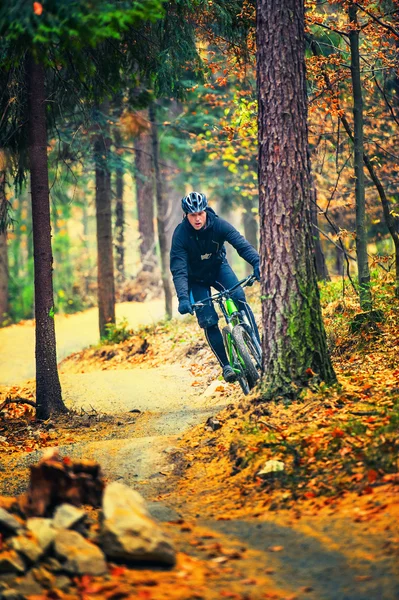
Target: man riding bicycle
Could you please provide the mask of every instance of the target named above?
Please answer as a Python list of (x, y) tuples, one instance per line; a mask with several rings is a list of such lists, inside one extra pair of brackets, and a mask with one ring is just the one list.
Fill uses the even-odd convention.
[[(191, 192), (180, 201), (185, 215), (182, 222), (176, 228), (173, 235), (170, 257), (170, 266), (179, 303), (178, 310), (180, 314), (194, 313), (192, 305), (210, 296), (210, 286), (219, 291), (233, 287), (239, 281), (226, 259), (225, 241), (229, 242), (243, 259), (253, 266), (255, 279), (260, 280), (259, 255), (253, 247), (230, 223), (219, 217), (209, 206), (204, 193)], [(218, 315), (212, 303), (208, 302), (195, 310), (199, 326), (204, 329), (207, 340), (222, 368), (224, 379), (228, 382), (236, 381), (236, 375), (228, 360), (218, 324)], [(252, 311), (247, 303), (243, 289), (239, 286), (231, 295), (240, 310), (244, 311), (260, 341), (259, 334)]]

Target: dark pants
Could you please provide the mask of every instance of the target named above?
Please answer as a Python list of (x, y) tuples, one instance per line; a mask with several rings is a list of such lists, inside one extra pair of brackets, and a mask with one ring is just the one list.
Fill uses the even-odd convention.
[[(228, 364), (228, 360), (224, 346), (222, 336), (218, 326), (218, 321), (219, 317), (212, 302), (207, 302), (204, 306), (196, 309), (196, 314), (200, 327), (204, 329), (207, 340), (210, 346), (222, 367)], [(227, 262), (223, 262), (213, 280), (208, 287), (206, 284), (195, 282), (190, 282), (190, 296), (192, 302), (198, 302), (211, 295), (210, 286), (219, 291), (233, 287), (239, 280)], [(240, 286), (233, 291), (231, 295), (240, 310), (244, 310), (254, 329), (260, 342), (259, 334), (252, 310), (247, 303), (244, 291)]]

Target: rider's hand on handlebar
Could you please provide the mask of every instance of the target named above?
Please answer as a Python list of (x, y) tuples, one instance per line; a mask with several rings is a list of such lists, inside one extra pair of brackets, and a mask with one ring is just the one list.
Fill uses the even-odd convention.
[(254, 267), (254, 272), (253, 274), (257, 281), (259, 282), (260, 280), (260, 266), (258, 265)]
[(183, 315), (190, 313), (190, 314), (194, 314), (193, 308), (189, 300), (187, 299), (181, 299), (180, 301), (179, 299), (178, 312)]

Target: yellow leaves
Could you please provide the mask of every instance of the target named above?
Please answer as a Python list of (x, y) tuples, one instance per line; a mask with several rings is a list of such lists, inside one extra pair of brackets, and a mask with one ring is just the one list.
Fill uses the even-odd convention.
[(134, 137), (136, 137), (145, 132), (149, 130), (151, 124), (144, 114), (140, 114), (140, 112), (135, 112), (125, 111), (122, 115), (120, 119), (121, 124), (123, 129), (128, 133)]

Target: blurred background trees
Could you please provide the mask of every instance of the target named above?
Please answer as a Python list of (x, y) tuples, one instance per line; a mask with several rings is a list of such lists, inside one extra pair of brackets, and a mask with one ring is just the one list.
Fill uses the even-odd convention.
[[(163, 193), (165, 229), (168, 244), (180, 216), (180, 198), (193, 188), (207, 193), (212, 206), (238, 226), (252, 244), (258, 245), (257, 132), (256, 118), (257, 110), (255, 75), (254, 1), (228, 2), (168, 2), (157, 20), (122, 29), (118, 40), (105, 37), (95, 50), (85, 38), (79, 44), (85, 58), (79, 70), (72, 59), (74, 50), (63, 47), (64, 59), (58, 64), (55, 58), (46, 72), (49, 175), (54, 273), (55, 311), (74, 312), (97, 304), (96, 196), (94, 146), (96, 133), (95, 108), (105, 98), (110, 105), (101, 125), (101, 137), (108, 128), (105, 160), (109, 174), (115, 289), (116, 299), (144, 299), (158, 292), (162, 295), (153, 154), (148, 108), (156, 102), (155, 124), (159, 142), (159, 166)], [(316, 200), (317, 231), (330, 276), (350, 274), (356, 280), (356, 252), (356, 218), (355, 201), (353, 95), (351, 79), (350, 21), (346, 3), (307, 1), (306, 53), (309, 106), (309, 135)], [(398, 253), (399, 176), (398, 149), (399, 105), (398, 47), (398, 2), (391, 0), (378, 3), (357, 2), (360, 74), (363, 95), (364, 147), (367, 251), (371, 274), (375, 268), (394, 270)], [(3, 233), (0, 238), (0, 312), (3, 325), (34, 316), (32, 222), (29, 175), (23, 157), (22, 101), (18, 100), (23, 78), (22, 64), (16, 60), (10, 76), (10, 49), (3, 45), (1, 63), (2, 90), (1, 111), (2, 126), (1, 143), (9, 158), (3, 167), (5, 182), (1, 203), (9, 202), (7, 242)], [(43, 2), (41, 14), (31, 15), (36, 28), (44, 17), (47, 4)], [(234, 265), (241, 276), (246, 267), (240, 260)]]

